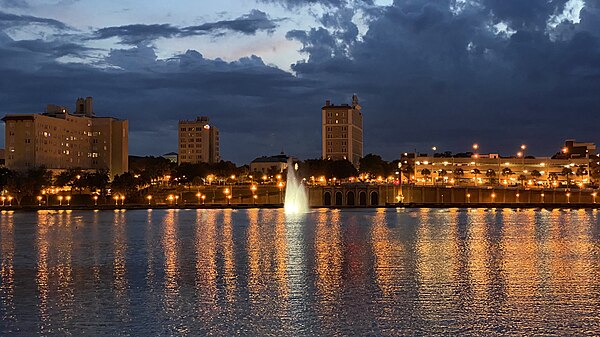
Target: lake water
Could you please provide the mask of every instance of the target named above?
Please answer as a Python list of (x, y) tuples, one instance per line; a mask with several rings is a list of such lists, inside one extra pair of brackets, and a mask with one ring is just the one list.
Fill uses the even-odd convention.
[(1, 213), (0, 335), (64, 335), (145, 336), (168, 335), (332, 336), (465, 335), (600, 335), (600, 227), (598, 211), (582, 210), (407, 210), (316, 210), (305, 216), (289, 217), (280, 210), (177, 210), (38, 213)]

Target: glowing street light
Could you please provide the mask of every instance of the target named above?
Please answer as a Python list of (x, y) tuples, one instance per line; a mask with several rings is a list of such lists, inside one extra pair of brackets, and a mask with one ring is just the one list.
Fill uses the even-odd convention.
[(176, 195), (175, 198), (175, 204), (178, 205), (178, 203), (179, 195)]
[(593, 202), (595, 205), (596, 201), (597, 192), (594, 192), (591, 194), (593, 198)]
[(196, 195), (196, 197), (198, 198), (198, 202), (199, 204), (202, 196), (202, 195), (199, 191)]
[(540, 197), (541, 195), (541, 202), (544, 203), (544, 198), (545, 194), (543, 193), (541, 193)]
[(203, 206), (205, 203), (206, 195), (202, 195), (201, 197), (202, 201)]
[(59, 204), (59, 206), (63, 206), (62, 205), (63, 196), (58, 196)]
[(469, 192), (466, 196), (467, 198), (467, 202), (470, 203), (470, 199), (471, 195)]
[(174, 197), (173, 195), (169, 195), (167, 198), (172, 206), (174, 198)]
[(253, 203), (255, 206), (256, 202), (256, 201), (258, 197), (255, 193), (253, 196)]
[(518, 193), (516, 193), (516, 198), (517, 204), (519, 201), (520, 194)]
[(494, 193), (491, 194), (492, 202), (496, 201), (495, 200), (496, 194)]
[(41, 202), (43, 198), (41, 197), (43, 196), (37, 196), (38, 204), (38, 206), (41, 206)]
[(13, 198), (12, 196), (8, 196), (9, 206), (12, 206), (12, 202)]
[(96, 207), (98, 204), (98, 196), (96, 195), (93, 196), (94, 204)]
[(71, 196), (66, 196), (67, 206), (71, 206), (70, 205)]
[(567, 203), (570, 203), (570, 197), (571, 195), (568, 191), (566, 194), (567, 199)]
[(7, 197), (3, 196), (0, 198), (2, 201), (2, 206), (4, 207), (5, 206), (5, 202), (6, 198)]
[(280, 203), (284, 202), (283, 201), (282, 191), (284, 186), (284, 183), (280, 181), (277, 186), (278, 186), (279, 190), (280, 198)]
[(115, 202), (115, 206), (119, 205), (118, 204), (119, 197), (120, 196), (116, 195), (114, 197)]

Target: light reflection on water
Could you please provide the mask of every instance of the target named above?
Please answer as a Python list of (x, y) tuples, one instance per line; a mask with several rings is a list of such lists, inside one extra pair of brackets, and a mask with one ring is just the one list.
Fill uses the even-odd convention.
[(597, 211), (472, 209), (468, 210), (317, 210), (307, 215), (286, 216), (281, 210), (157, 210), (149, 211), (1, 213), (0, 218), (0, 335), (236, 335), (433, 335), (600, 335), (600, 222)]

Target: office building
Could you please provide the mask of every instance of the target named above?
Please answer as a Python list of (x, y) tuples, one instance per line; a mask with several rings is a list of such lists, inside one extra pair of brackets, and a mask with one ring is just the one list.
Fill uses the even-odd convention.
[(351, 162), (354, 166), (358, 167), (359, 161), (363, 155), (363, 122), (362, 118), (361, 107), (358, 103), (358, 99), (355, 94), (352, 98), (352, 104), (333, 105), (328, 99), (322, 109), (322, 159), (341, 160), (346, 159)]
[(209, 117), (198, 117), (194, 120), (183, 120), (179, 121), (178, 154), (178, 159), (180, 164), (185, 163), (190, 163), (194, 164), (201, 163), (216, 163), (220, 161), (219, 134), (219, 130), (213, 125), (209, 124)]
[(91, 97), (77, 99), (75, 113), (71, 114), (68, 108), (55, 105), (48, 105), (44, 113), (36, 114), (8, 114), (2, 119), (5, 123), (6, 166), (11, 169), (23, 169), (42, 166), (52, 170), (59, 170), (75, 168), (84, 169), (107, 169), (112, 177), (117, 174), (121, 174), (128, 171), (128, 121), (109, 117), (97, 117), (93, 110), (93, 101)]

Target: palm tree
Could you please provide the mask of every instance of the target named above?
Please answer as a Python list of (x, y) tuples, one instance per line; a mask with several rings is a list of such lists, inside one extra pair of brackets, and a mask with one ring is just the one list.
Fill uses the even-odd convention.
[(443, 177), (447, 176), (448, 172), (447, 170), (443, 169), (442, 169), (438, 171), (438, 177), (442, 178)]
[(512, 175), (514, 174), (512, 170), (510, 168), (506, 167), (504, 168), (503, 168), (501, 173), (505, 180), (509, 180)]
[(460, 183), (460, 177), (461, 179), (464, 175), (464, 170), (461, 168), (456, 168), (453, 172), (453, 174), (458, 183), (459, 181)]
[(523, 186), (525, 185), (525, 181), (527, 181), (527, 177), (523, 174), (522, 174), (520, 175), (519, 175), (518, 179)]
[(557, 182), (559, 178), (557, 173), (553, 172), (548, 174), (548, 182), (549, 180), (550, 184), (554, 186), (555, 184), (555, 182)]
[(489, 180), (489, 184), (492, 185), (493, 185), (493, 181), (496, 176), (496, 172), (492, 169), (488, 169), (486, 173), (486, 176)]
[(538, 180), (542, 175), (538, 170), (533, 170), (531, 173), (531, 177), (533, 178), (534, 182), (537, 182)]
[(563, 174), (566, 178), (567, 182), (567, 186), (570, 187), (570, 178), (569, 176), (573, 174), (572, 168), (566, 167), (562, 169), (562, 176)]
[(431, 171), (429, 169), (425, 168), (421, 170), (421, 175), (425, 177), (425, 180), (427, 180), (427, 178), (431, 175)]
[(482, 172), (479, 169), (475, 168), (471, 170), (471, 173), (475, 175), (475, 181), (477, 185), (477, 181), (478, 175)]
[(588, 175), (587, 167), (583, 165), (582, 165), (578, 167), (575, 174), (579, 177), (580, 177), (581, 182), (583, 185), (583, 177), (587, 175)]

